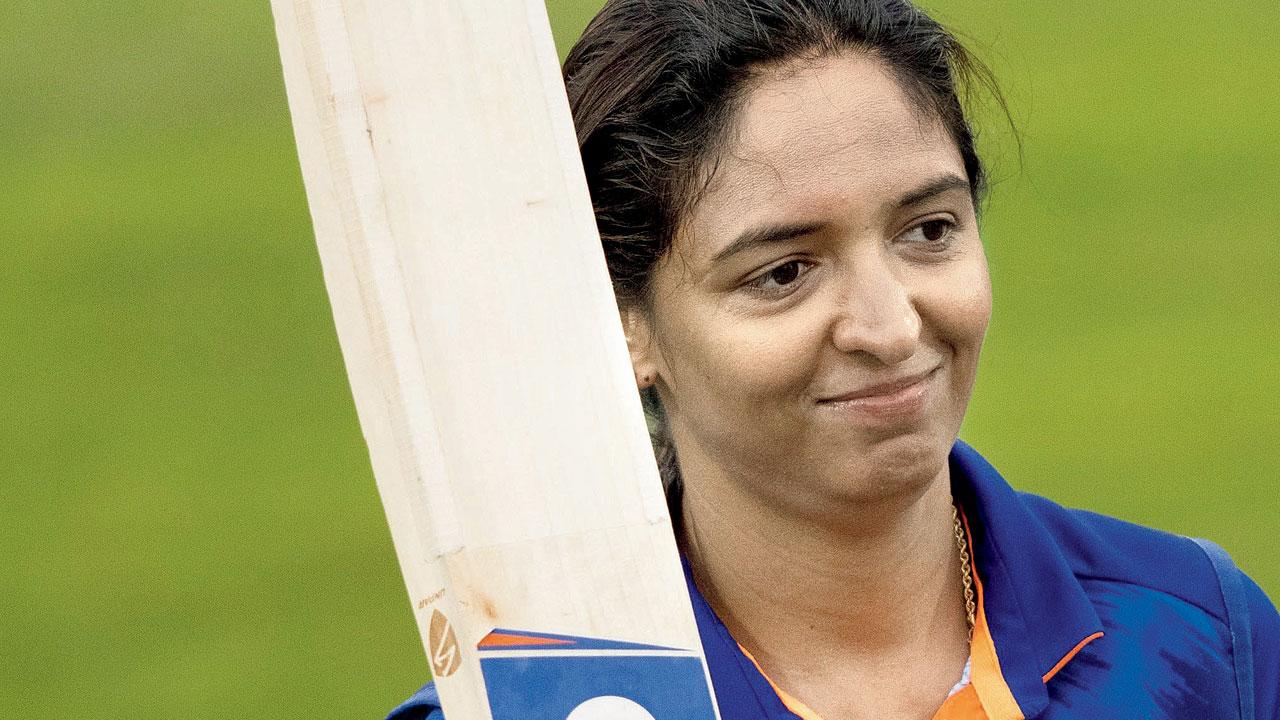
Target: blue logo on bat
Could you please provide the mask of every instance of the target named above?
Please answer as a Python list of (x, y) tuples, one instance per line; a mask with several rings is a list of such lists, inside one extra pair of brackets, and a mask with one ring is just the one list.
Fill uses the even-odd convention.
[(498, 629), (485, 636), (478, 647), (493, 720), (717, 720), (702, 658), (692, 651), (657, 646), (609, 641), (598, 639)]

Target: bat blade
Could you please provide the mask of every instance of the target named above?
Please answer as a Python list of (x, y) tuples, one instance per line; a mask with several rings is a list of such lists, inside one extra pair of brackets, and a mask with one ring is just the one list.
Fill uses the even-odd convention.
[(595, 224), (542, 0), (272, 0), (299, 155), (326, 283), (363, 433), (431, 668), (450, 720), (625, 717), (626, 702), (657, 718), (718, 718)]

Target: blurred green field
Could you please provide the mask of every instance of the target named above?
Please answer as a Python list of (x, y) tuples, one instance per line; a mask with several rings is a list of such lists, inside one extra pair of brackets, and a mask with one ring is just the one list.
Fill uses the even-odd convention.
[[(0, 332), (3, 500), (0, 530), (5, 582), (0, 598), (0, 718), (378, 718), (424, 680), (427, 673), (347, 387), (307, 214), (266, 0), (181, 3), (138, 0), (100, 3), (8, 3), (0, 23)], [(932, 0), (928, 6), (959, 29), (997, 70), (1024, 136), (1021, 165), (1007, 130), (992, 120), (984, 137), (998, 175), (984, 225), (996, 291), (996, 313), (965, 435), (1023, 489), (1154, 526), (1217, 539), (1275, 597), (1280, 597), (1276, 474), (1280, 464), (1279, 234), (1272, 218), (1280, 185), (1280, 48), (1274, 40), (1280, 5), (1237, 0), (1214, 3)], [(551, 10), (561, 49), (565, 49), (599, 3), (553, 1)]]

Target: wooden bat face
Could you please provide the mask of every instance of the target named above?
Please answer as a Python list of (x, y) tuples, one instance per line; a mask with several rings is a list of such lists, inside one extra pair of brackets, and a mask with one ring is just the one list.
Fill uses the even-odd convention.
[[(272, 0), (301, 163), (334, 316), (362, 426), (408, 590), (447, 714), (454, 719), (640, 717), (706, 719), (717, 715), (597, 233), (542, 0)], [(500, 637), (537, 638), (538, 644), (493, 646)]]

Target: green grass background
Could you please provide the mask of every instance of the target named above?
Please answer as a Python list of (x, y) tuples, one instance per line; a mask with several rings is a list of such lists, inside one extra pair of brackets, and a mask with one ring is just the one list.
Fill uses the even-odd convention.
[[(425, 679), (427, 673), (347, 387), (309, 224), (266, 0), (71, 2), (8, 3), (0, 17), (0, 371), (1, 473), (0, 716), (32, 718), (377, 718)], [(1280, 78), (1280, 4), (1239, 0), (1219, 2), (931, 0), (930, 7), (965, 34), (1000, 75), (1024, 136), (1021, 165), (1006, 129), (990, 121), (985, 138), (998, 175), (984, 224), (996, 290), (996, 313), (965, 434), (1022, 488), (1154, 526), (1217, 539), (1275, 596), (1280, 596), (1276, 476), (1280, 461), (1277, 307)], [(598, 3), (562, 1), (550, 8), (563, 51)]]

